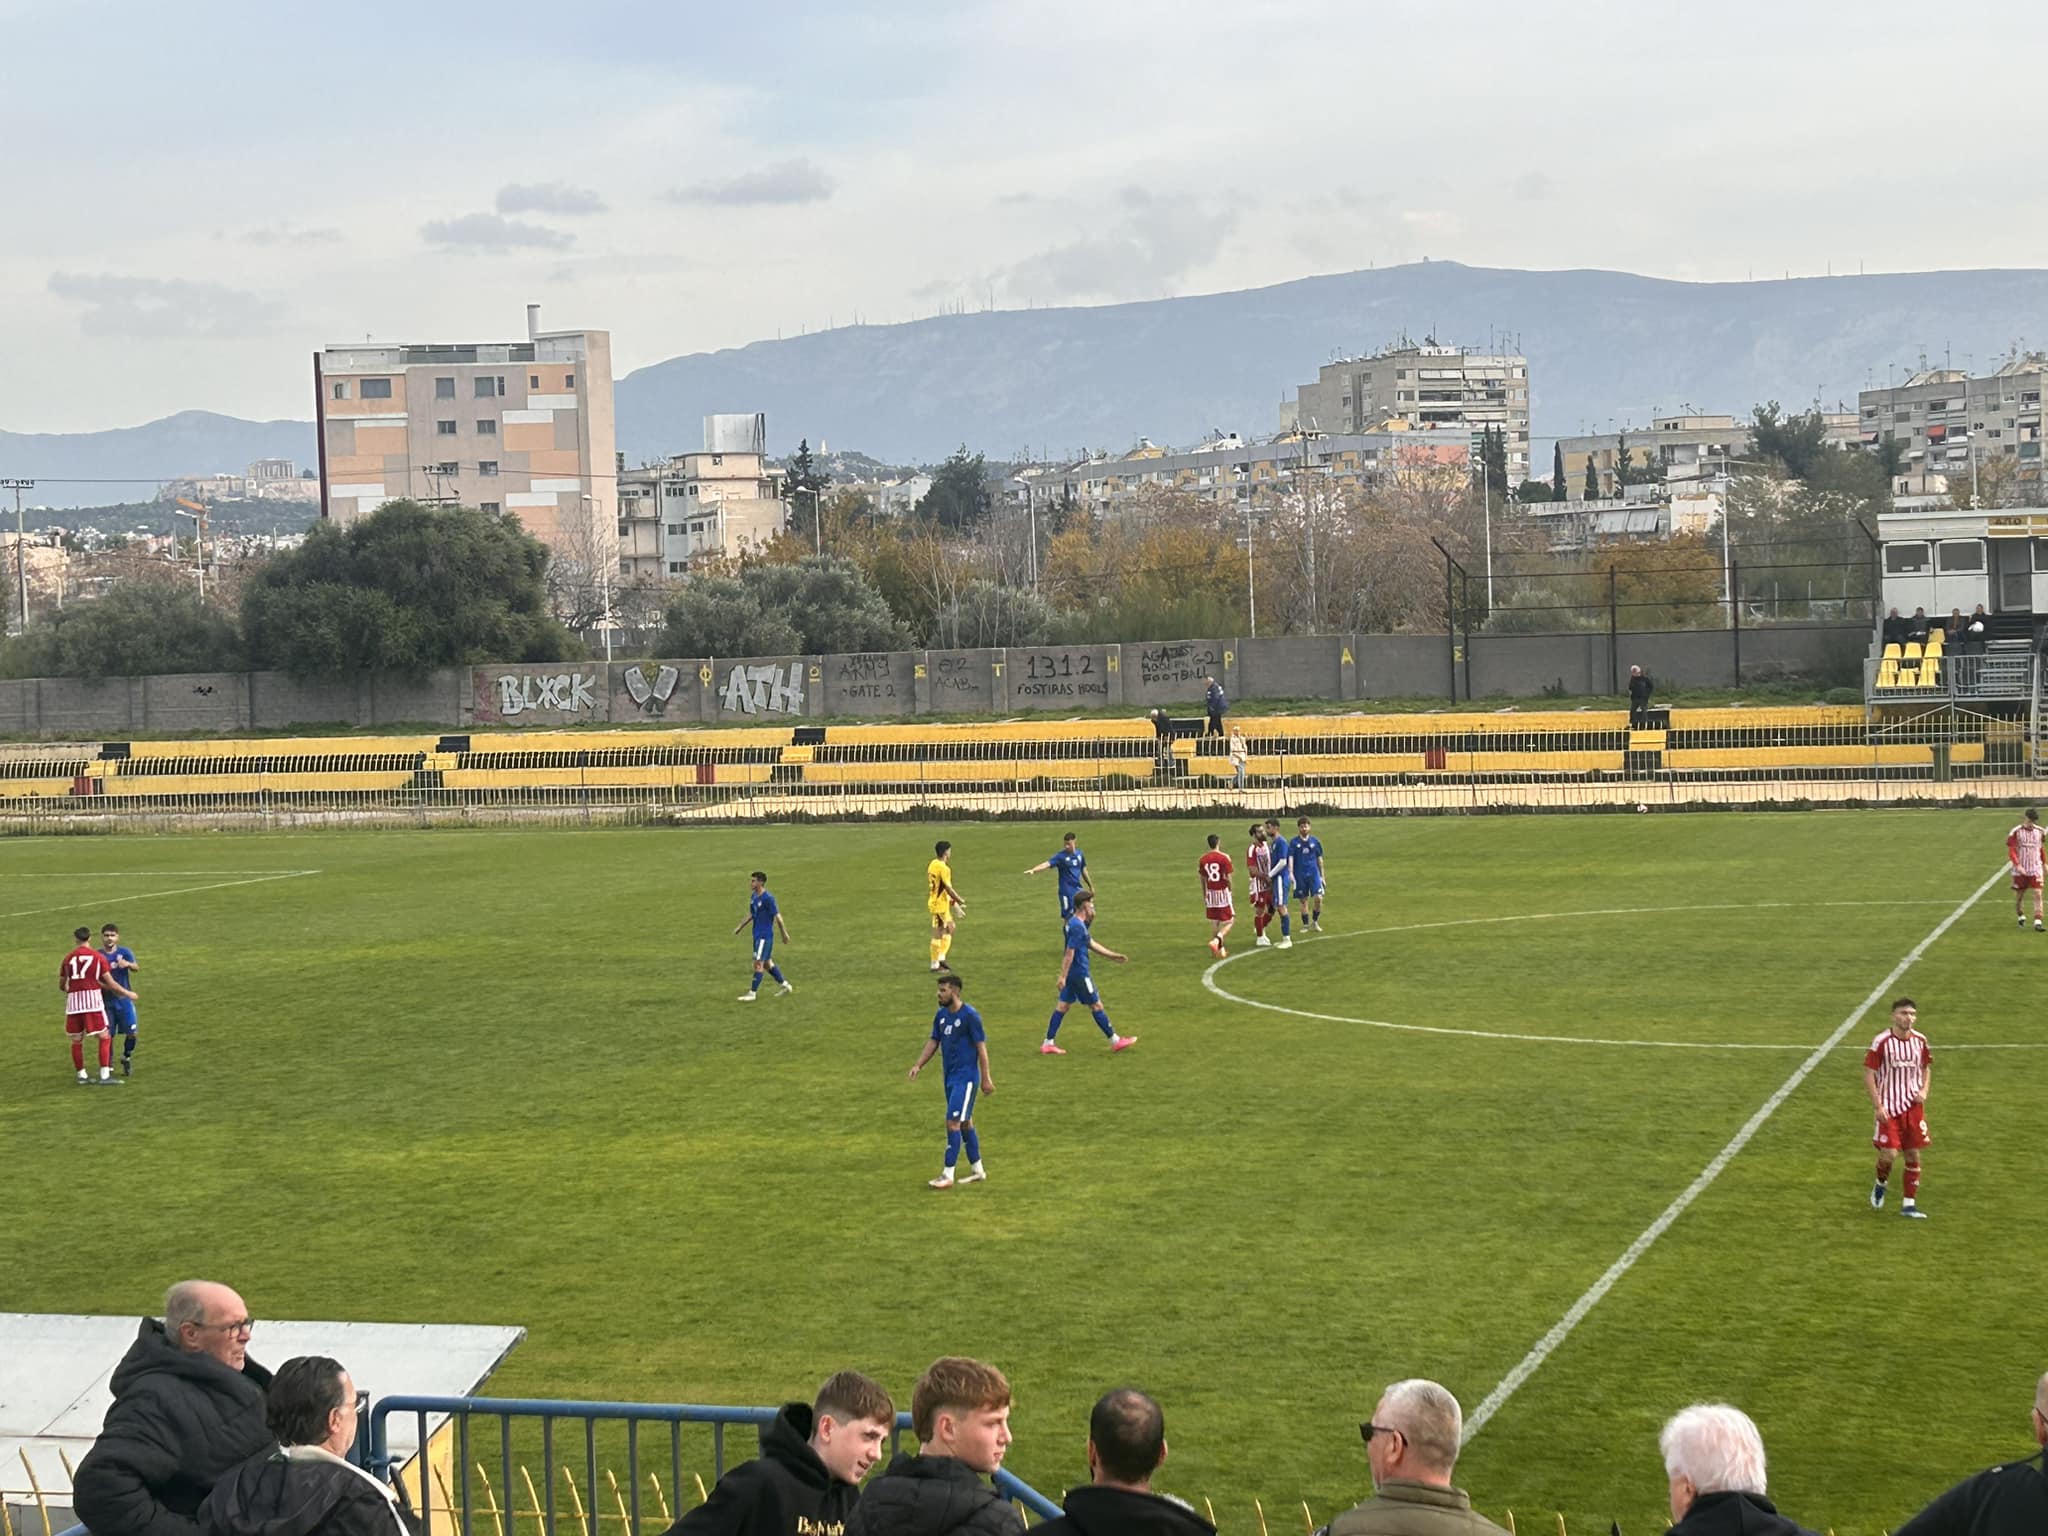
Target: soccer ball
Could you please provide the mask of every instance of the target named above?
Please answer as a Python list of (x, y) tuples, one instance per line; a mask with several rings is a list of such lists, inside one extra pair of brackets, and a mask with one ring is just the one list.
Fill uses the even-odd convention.
[(1648, 810), (1648, 805), (1639, 802), (1635, 808), (1637, 813), (1642, 814), (1647, 814)]

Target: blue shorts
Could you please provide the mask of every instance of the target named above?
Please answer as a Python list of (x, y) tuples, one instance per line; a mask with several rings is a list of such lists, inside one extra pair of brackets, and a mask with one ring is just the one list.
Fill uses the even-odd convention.
[(1072, 918), (1075, 904), (1081, 892), (1068, 893), (1062, 891), (1059, 896), (1062, 924)]
[(1296, 878), (1295, 885), (1297, 893), (1304, 897), (1319, 897), (1323, 891), (1323, 879), (1319, 868), (1312, 871), (1304, 871)]
[(1084, 974), (1077, 977), (1071, 975), (1060, 991), (1058, 1001), (1064, 1004), (1081, 1004), (1091, 1009), (1100, 1006), (1100, 999), (1091, 976)]
[(979, 1093), (978, 1078), (971, 1077), (949, 1078), (945, 1081), (946, 1117), (948, 1121), (958, 1121), (964, 1124), (971, 1120), (974, 1103)]
[(753, 958), (756, 962), (765, 965), (771, 962), (774, 940), (773, 932), (764, 935), (757, 933), (754, 938)]
[(1289, 875), (1279, 874), (1272, 879), (1273, 904), (1276, 908), (1287, 905), (1291, 881)]
[(138, 1021), (134, 1002), (129, 999), (104, 994), (103, 999), (105, 1013), (112, 1033), (126, 1035), (136, 1031)]

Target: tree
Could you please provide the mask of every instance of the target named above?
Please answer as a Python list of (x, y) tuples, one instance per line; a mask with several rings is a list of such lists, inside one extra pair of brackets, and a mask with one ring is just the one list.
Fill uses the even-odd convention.
[(1587, 500), (1600, 500), (1600, 486), (1593, 453), (1589, 453), (1586, 460), (1582, 490), (1582, 497)]
[(791, 509), (791, 532), (800, 535), (806, 546), (816, 542), (816, 521), (820, 515), (828, 483), (817, 467), (806, 438), (800, 441), (799, 448), (789, 461), (784, 474), (783, 494)]
[(782, 564), (758, 563), (742, 567), (736, 576), (700, 577), (681, 587), (664, 611), (659, 650), (671, 656), (725, 656), (803, 654), (898, 649), (910, 645), (909, 631), (891, 612), (882, 595), (851, 560), (828, 556)]
[(248, 663), (304, 676), (372, 669), (416, 674), (435, 667), (498, 661), (554, 661), (575, 653), (574, 639), (549, 615), (546, 587), (547, 549), (512, 519), (463, 507), (440, 508), (400, 499), (344, 529), (318, 524), (300, 548), (276, 555), (256, 569), (242, 598), (243, 634)]
[(1481, 461), (1485, 471), (1484, 482), (1491, 496), (1504, 498), (1509, 486), (1504, 428), (1487, 427), (1482, 430)]
[(964, 531), (977, 525), (992, 509), (993, 499), (986, 479), (984, 455), (977, 453), (970, 455), (963, 444), (933, 473), (933, 486), (918, 503), (914, 512), (921, 519), (951, 531)]
[(1524, 505), (1547, 503), (1553, 500), (1552, 485), (1548, 481), (1532, 479), (1523, 481), (1516, 491), (1516, 500)]
[(1753, 409), (1751, 436), (1757, 457), (1776, 462), (1795, 478), (1806, 479), (1825, 450), (1827, 430), (1825, 418), (1817, 407), (1787, 416), (1776, 399)]
[(0, 647), (0, 676), (97, 678), (173, 673), (239, 670), (242, 665), (241, 645), (232, 620), (217, 609), (203, 605), (181, 576), (171, 579), (136, 579), (111, 587), (103, 597), (75, 603), (39, 619), (35, 626)]
[(664, 656), (771, 656), (803, 653), (802, 638), (787, 614), (764, 612), (757, 595), (748, 589), (742, 578), (699, 575), (674, 595), (665, 611), (657, 649)]
[(1553, 445), (1553, 468), (1551, 480), (1551, 501), (1560, 502), (1568, 501), (1568, 494), (1561, 440)]

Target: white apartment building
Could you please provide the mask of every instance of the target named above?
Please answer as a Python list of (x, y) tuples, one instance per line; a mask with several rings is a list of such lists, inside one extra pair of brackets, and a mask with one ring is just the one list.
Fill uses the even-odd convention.
[(1282, 408), (1282, 428), (1350, 435), (1397, 431), (1454, 435), (1468, 444), (1472, 460), (1478, 461), (1483, 430), (1496, 427), (1503, 432), (1510, 484), (1527, 479), (1530, 467), (1528, 362), (1522, 354), (1478, 354), (1459, 347), (1404, 343), (1377, 354), (1324, 364), (1314, 382), (1298, 386), (1295, 402)]
[(779, 472), (766, 465), (764, 417), (757, 415), (705, 417), (703, 450), (625, 472), (619, 476), (618, 532), (621, 576), (645, 581), (683, 577), (702, 564), (760, 549), (788, 527), (790, 509), (781, 494)]

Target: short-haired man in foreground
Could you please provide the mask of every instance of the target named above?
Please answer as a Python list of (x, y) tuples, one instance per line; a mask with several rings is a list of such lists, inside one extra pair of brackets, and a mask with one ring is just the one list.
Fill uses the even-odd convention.
[(1388, 1385), (1375, 1407), (1371, 1420), (1362, 1425), (1375, 1496), (1331, 1521), (1323, 1536), (1506, 1536), (1502, 1529), (1472, 1510), (1468, 1495), (1451, 1484), (1460, 1445), (1463, 1415), (1454, 1396), (1438, 1383), (1414, 1378)]
[(2037, 1381), (2030, 1419), (2031, 1432), (2038, 1449), (2034, 1455), (1992, 1467), (1951, 1488), (1895, 1532), (1895, 1536), (2034, 1536), (2048, 1530), (2048, 1373)]
[(860, 1494), (860, 1484), (882, 1453), (894, 1426), (895, 1407), (881, 1384), (855, 1371), (841, 1371), (821, 1385), (814, 1403), (788, 1402), (761, 1434), (761, 1457), (735, 1467), (719, 1480), (707, 1501), (681, 1515), (668, 1536), (841, 1536)]
[(206, 1536), (416, 1536), (420, 1524), (399, 1506), (397, 1490), (346, 1459), (364, 1414), (360, 1390), (340, 1363), (329, 1357), (309, 1356), (289, 1359), (276, 1371), (267, 1394), (266, 1425), (276, 1441), (223, 1476), (200, 1509), (199, 1523)]
[(1155, 1399), (1134, 1388), (1121, 1388), (1103, 1395), (1091, 1413), (1087, 1454), (1091, 1484), (1067, 1491), (1062, 1516), (1034, 1527), (1034, 1536), (1108, 1536), (1141, 1531), (1151, 1536), (1215, 1536), (1215, 1527), (1181, 1501), (1152, 1492), (1151, 1479), (1167, 1457), (1163, 1412)]
[(1814, 1536), (1779, 1513), (1766, 1495), (1766, 1455), (1757, 1426), (1741, 1411), (1725, 1404), (1694, 1404), (1674, 1416), (1664, 1426), (1658, 1441), (1667, 1473), (1671, 1526), (1665, 1536)]
[(972, 1359), (945, 1356), (931, 1365), (914, 1387), (911, 1414), (920, 1450), (914, 1455), (900, 1452), (866, 1490), (847, 1523), (848, 1536), (1023, 1536), (1023, 1516), (983, 1479), (998, 1471), (1010, 1442), (1010, 1386), (1000, 1369)]

